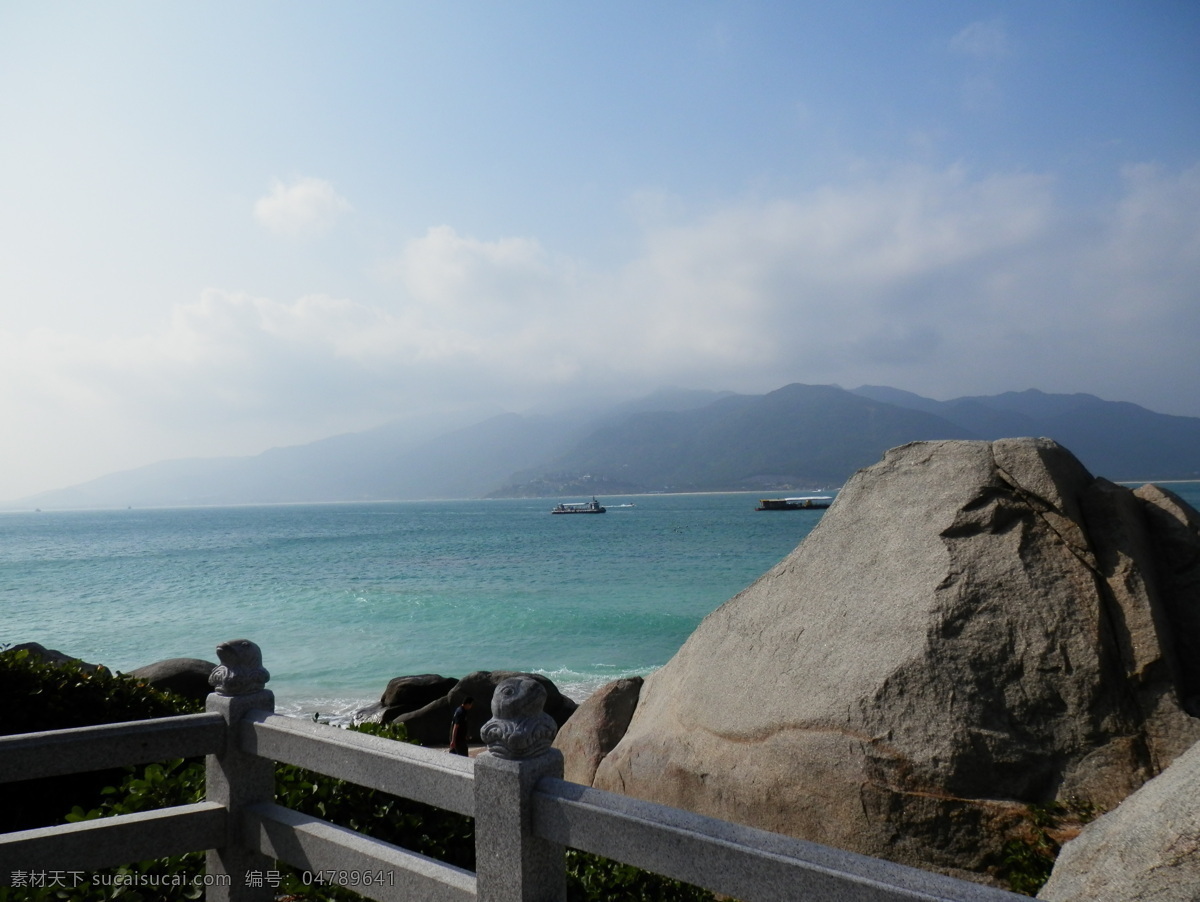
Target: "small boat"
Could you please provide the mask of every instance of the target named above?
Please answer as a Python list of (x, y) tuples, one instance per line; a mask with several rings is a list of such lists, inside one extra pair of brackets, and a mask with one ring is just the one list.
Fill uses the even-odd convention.
[(799, 510), (822, 509), (828, 508), (833, 500), (833, 496), (804, 496), (779, 499), (760, 499), (759, 506), (755, 509), (759, 511), (772, 510)]
[(606, 508), (599, 503), (594, 496), (590, 502), (559, 503), (551, 512), (553, 514), (597, 514), (606, 512)]

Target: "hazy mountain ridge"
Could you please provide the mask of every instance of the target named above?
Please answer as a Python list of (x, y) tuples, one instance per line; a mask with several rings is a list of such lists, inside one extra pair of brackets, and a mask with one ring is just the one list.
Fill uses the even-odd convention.
[(990, 396), (966, 397), (940, 402), (888, 388), (862, 386), (853, 393), (937, 415), (985, 439), (1025, 435), (1050, 436), (1073, 451), (1094, 474), (1115, 480), (1156, 480), (1200, 478), (1200, 418), (1160, 414), (1131, 403), (1107, 401), (1090, 394), (1050, 394), (1033, 389)]
[(792, 384), (761, 396), (671, 389), (599, 411), (583, 409), (543, 415), (501, 414), (442, 432), (412, 429), (400, 422), (302, 445), (272, 449), (253, 457), (164, 461), (4, 505), (10, 508), (98, 508), (429, 499), (728, 490), (797, 491), (837, 485), (857, 469), (875, 462), (887, 448), (917, 440), (949, 438), (992, 439), (1025, 435), (1048, 436), (1070, 448), (1094, 474), (1115, 480), (1200, 478), (1200, 418), (1171, 416), (1085, 394), (1055, 395), (1034, 390), (939, 401), (889, 387), (863, 386), (850, 392), (837, 387)]
[[(493, 494), (541, 495), (554, 488), (590, 489), (598, 492), (756, 490), (813, 488), (842, 482), (852, 471), (875, 462), (886, 448), (922, 438), (969, 438), (969, 432), (937, 417), (860, 397), (835, 387), (792, 384), (762, 396), (731, 396), (694, 410), (664, 414), (640, 413), (592, 433), (560, 458), (515, 478), (514, 482)], [(575, 483), (570, 476), (588, 475), (591, 481)]]

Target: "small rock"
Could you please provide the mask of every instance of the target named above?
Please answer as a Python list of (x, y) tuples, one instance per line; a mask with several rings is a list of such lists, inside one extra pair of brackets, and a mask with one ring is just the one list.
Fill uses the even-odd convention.
[(217, 664), (202, 659), (188, 658), (173, 658), (156, 662), (134, 670), (125, 675), (144, 681), (156, 689), (173, 692), (191, 699), (203, 701), (212, 690), (208, 680)]
[(93, 672), (99, 669), (101, 665), (92, 664), (54, 649), (48, 649), (36, 642), (17, 644), (4, 650), (14, 652), (24, 650), (48, 663), (58, 665), (73, 662), (77, 663), (84, 671)]
[(591, 786), (597, 767), (606, 755), (613, 749), (624, 735), (634, 714), (643, 683), (642, 676), (612, 681), (587, 698), (559, 732), (553, 744), (564, 754), (564, 780)]

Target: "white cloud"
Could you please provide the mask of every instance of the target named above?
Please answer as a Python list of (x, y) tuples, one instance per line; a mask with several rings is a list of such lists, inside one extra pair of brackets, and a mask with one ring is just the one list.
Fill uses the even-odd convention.
[[(938, 171), (909, 166), (876, 178), (799, 197), (740, 204), (688, 219), (660, 204), (645, 221), (641, 251), (620, 270), (602, 273), (554, 256), (532, 238), (480, 241), (441, 227), (408, 245), (395, 267), (406, 290), (399, 308), (428, 356), (455, 362), (493, 388), (590, 382), (612, 386), (668, 382), (761, 390), (787, 381), (888, 382), (941, 396), (1038, 385), (1049, 390), (1090, 390), (1126, 398), (1122, 385), (1139, 385), (1137, 400), (1171, 395), (1152, 344), (1180, 340), (1166, 320), (1188, 319), (1196, 301), (1196, 171), (1175, 176), (1131, 170), (1122, 202), (1095, 216), (1069, 215), (1056, 198), (1052, 178), (1024, 174), (973, 176), (961, 167)], [(1139, 295), (1152, 289), (1159, 314), (1139, 322)], [(1115, 328), (1115, 315), (1134, 321)]]
[(901, 340), (927, 352), (937, 346), (938, 320), (945, 312), (937, 281), (949, 282), (955, 273), (1027, 246), (1046, 230), (1054, 213), (1049, 181), (1032, 176), (999, 176), (972, 181), (960, 168), (941, 172), (906, 169), (850, 187), (828, 188), (804, 198), (740, 205), (676, 227), (659, 229), (647, 235), (645, 253), (626, 272), (624, 296), (640, 298), (635, 306), (653, 310), (644, 359), (694, 360), (697, 371), (723, 360), (726, 368), (758, 373), (764, 368), (815, 381), (853, 380), (852, 369), (871, 363), (871, 348), (892, 361), (910, 354), (896, 345)]
[(505, 324), (543, 311), (556, 287), (554, 264), (540, 243), (534, 239), (511, 237), (488, 242), (460, 235), (450, 226), (430, 228), (423, 237), (408, 244), (392, 269), (402, 280), (409, 296), (430, 323), (446, 323), (455, 329), (462, 323), (477, 331), (489, 331)]
[(1002, 101), (1004, 94), (997, 77), (1000, 62), (1011, 56), (1012, 50), (1003, 19), (995, 19), (973, 22), (964, 28), (951, 39), (948, 46), (951, 52), (969, 61), (969, 71), (959, 84), (959, 94), (964, 109), (977, 112), (992, 110)]
[(353, 209), (348, 201), (336, 192), (332, 184), (325, 180), (313, 178), (301, 178), (288, 185), (275, 180), (269, 193), (255, 202), (254, 213), (256, 220), (271, 232), (289, 237), (316, 234), (326, 231), (344, 214)]
[(949, 47), (954, 53), (982, 60), (998, 60), (1007, 57), (1011, 51), (1006, 27), (1002, 19), (993, 19), (973, 22), (966, 26), (950, 40)]
[(87, 431), (118, 425), (152, 458), (245, 452), (253, 437), (265, 447), (380, 422), (415, 405), (429, 407), (466, 398), (517, 407), (552, 392), (649, 389), (666, 383), (762, 392), (790, 381), (890, 384), (939, 397), (1037, 387), (1050, 391), (1084, 391), (1180, 413), (1200, 414), (1192, 395), (1200, 370), (1193, 345), (1200, 326), (1200, 166), (1178, 174), (1143, 165), (1126, 170), (1121, 197), (1108, 208), (1086, 215), (1065, 211), (1049, 178), (1024, 174), (973, 176), (964, 169), (907, 168), (798, 197), (740, 203), (690, 219), (667, 205), (643, 225), (641, 249), (622, 267), (603, 272), (555, 254), (533, 237), (478, 239), (442, 225), (409, 242), (385, 268), (392, 280), (379, 297), (352, 299), (315, 295), (289, 300), (214, 289), (177, 308), (167, 328), (124, 339), (41, 331), (20, 336), (0, 331), (0, 405), (16, 461), (30, 434), (54, 433), (57, 447), (88, 446)]
[(646, 227), (640, 252), (621, 269), (602, 273), (553, 254), (534, 238), (476, 239), (443, 225), (410, 242), (388, 266), (395, 294), (370, 302), (314, 295), (290, 301), (214, 289), (177, 308), (168, 330), (121, 341), (40, 333), (6, 356), (37, 372), (40, 389), (78, 403), (106, 403), (262, 417), (353, 405), (384, 407), (418, 381), (426, 393), (468, 386), (501, 402), (508, 393), (594, 380), (609, 384), (702, 381), (709, 385), (767, 388), (780, 379), (847, 382), (944, 383), (943, 394), (964, 379), (1001, 388), (1040, 377), (1021, 368), (1036, 361), (1047, 371), (1074, 370), (1095, 377), (1122, 366), (1123, 351), (1163, 338), (1167, 323), (1191, 315), (1200, 260), (1200, 169), (1173, 176), (1148, 168), (1129, 170), (1123, 200), (1094, 221), (1066, 217), (1056, 203), (1051, 179), (1021, 174), (973, 178), (963, 169), (904, 168), (879, 178), (791, 199), (738, 204), (692, 220)]

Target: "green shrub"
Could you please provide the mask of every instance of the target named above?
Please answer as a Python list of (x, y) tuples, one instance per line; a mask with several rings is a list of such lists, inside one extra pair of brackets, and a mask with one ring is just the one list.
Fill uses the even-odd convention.
[[(188, 698), (155, 690), (143, 681), (113, 673), (102, 667), (91, 670), (75, 660), (60, 664), (49, 662), (27, 649), (0, 651), (0, 711), (5, 712), (0, 722), (0, 736), (161, 717), (200, 711), (204, 705)], [(62, 814), (76, 804), (90, 808), (102, 803), (101, 788), (121, 780), (125, 771), (116, 769), (4, 784), (5, 803), (0, 806), (0, 831), (6, 832), (62, 823)]]
[(171, 693), (156, 690), (143, 681), (111, 672), (103, 666), (89, 671), (78, 660), (59, 664), (46, 661), (27, 649), (0, 651), (0, 709), (6, 713), (0, 724), (0, 735), (63, 729), (200, 712), (205, 709), (202, 703)]
[(708, 891), (618, 862), (570, 848), (566, 853), (568, 902), (608, 902), (615, 899), (624, 902), (712, 902), (714, 896)]
[[(54, 666), (25, 651), (0, 653), (0, 701), (15, 715), (6, 732), (27, 732), (174, 715), (202, 710), (200, 703), (156, 690), (103, 669), (90, 673), (75, 663)], [(473, 819), (288, 765), (276, 765), (276, 801), (282, 805), (471, 871), (475, 866)], [(56, 808), (56, 801), (43, 795), (30, 801), (44, 814), (44, 823), (73, 822), (187, 804), (204, 798), (204, 761), (176, 759), (101, 775), (105, 781)], [(88, 902), (117, 899), (127, 902), (157, 902), (202, 898), (203, 888), (187, 884), (205, 870), (205, 854), (198, 852), (85, 874), (78, 886), (0, 887), (0, 900)], [(706, 902), (714, 897), (705, 891), (586, 853), (567, 850), (568, 898), (573, 902)], [(313, 900), (357, 900), (363, 897), (335, 887), (314, 884), (296, 870), (281, 864), (272, 875), (278, 882), (278, 894)], [(407, 741), (403, 724), (365, 724), (352, 729), (398, 741)], [(153, 875), (159, 886), (136, 886), (137, 877)], [(95, 783), (97, 775), (79, 775)], [(6, 789), (29, 784), (7, 784)]]

